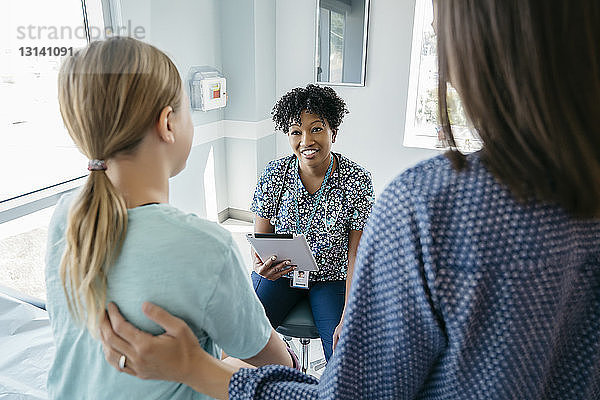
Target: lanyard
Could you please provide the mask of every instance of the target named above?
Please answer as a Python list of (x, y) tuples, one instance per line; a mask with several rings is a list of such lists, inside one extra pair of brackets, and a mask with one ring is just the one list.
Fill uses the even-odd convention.
[(270, 222), (273, 227), (275, 227), (277, 223), (277, 216), (278, 214), (285, 185), (285, 181), (287, 177), (287, 174), (292, 163), (293, 159), (289, 159), (291, 160), (286, 164), (286, 167), (283, 176), (282, 183), (280, 187), (276, 201), (276, 203), (274, 213), (272, 217), (270, 218)]
[[(299, 202), (298, 203), (299, 193), (299, 186), (298, 181), (300, 180), (298, 168), (297, 169), (296, 179), (295, 184), (295, 190), (296, 192), (294, 197), (296, 216), (296, 233), (300, 234), (304, 233), (307, 234), (311, 226), (312, 221), (316, 213), (318, 207), (325, 187), (332, 170), (333, 162), (333, 155), (332, 153), (329, 166), (323, 181), (319, 189), (316, 194), (316, 201), (310, 216), (303, 230), (300, 223)], [(298, 166), (299, 160), (296, 165), (298, 167)]]

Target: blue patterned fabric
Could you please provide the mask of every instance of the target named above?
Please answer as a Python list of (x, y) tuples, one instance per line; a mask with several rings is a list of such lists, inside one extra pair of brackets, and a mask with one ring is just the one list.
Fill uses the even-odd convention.
[[(311, 272), (310, 281), (326, 281), (345, 280), (348, 260), (348, 246), (350, 230), (362, 231), (365, 223), (370, 214), (374, 198), (372, 182), (370, 173), (360, 166), (342, 155), (335, 153), (338, 164), (325, 184), (321, 201), (317, 203), (316, 194), (309, 194), (299, 178), (296, 156), (292, 155), (275, 160), (268, 163), (257, 184), (251, 209), (257, 216), (268, 219), (275, 217), (275, 233), (296, 233), (297, 214), (294, 200), (297, 199), (301, 222), (305, 225), (316, 206), (316, 211), (309, 231), (305, 234), (307, 241), (314, 255), (319, 268), (319, 272)], [(281, 202), (277, 210), (277, 198), (281, 190)]]
[(353, 284), (340, 342), (319, 383), (283, 366), (269, 366), (254, 370), (243, 369), (234, 375), (230, 384), (231, 399), (499, 399), (600, 399), (600, 220), (573, 219), (557, 206), (535, 203), (521, 204), (488, 172), (476, 152), (468, 157), (468, 170), (458, 173), (453, 171), (448, 160), (442, 156), (431, 159), (403, 173), (388, 186), (375, 206), (359, 247)]

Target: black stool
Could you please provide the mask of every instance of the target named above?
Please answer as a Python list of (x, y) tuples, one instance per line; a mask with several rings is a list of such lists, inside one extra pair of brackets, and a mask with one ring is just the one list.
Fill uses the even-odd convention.
[[(320, 335), (315, 325), (309, 301), (306, 297), (298, 303), (289, 313), (283, 322), (275, 330), (284, 336), (284, 340), (289, 344), (291, 337), (298, 338), (302, 346), (301, 355), (301, 369), (303, 373), (306, 373), (309, 363), (309, 349), (310, 339), (319, 339)], [(324, 359), (314, 362), (315, 370), (325, 366)]]

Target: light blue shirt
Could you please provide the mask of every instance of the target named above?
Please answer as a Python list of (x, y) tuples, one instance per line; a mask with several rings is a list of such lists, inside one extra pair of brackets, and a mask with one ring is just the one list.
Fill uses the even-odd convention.
[[(206, 351), (218, 357), (222, 348), (229, 355), (243, 359), (253, 357), (264, 348), (270, 337), (271, 328), (262, 306), (252, 289), (249, 277), (230, 233), (216, 224), (182, 212), (168, 204), (146, 205), (128, 211), (128, 223), (127, 232), (120, 255), (108, 273), (107, 300), (115, 302), (126, 319), (139, 328), (156, 335), (164, 332), (160, 327), (145, 317), (141, 310), (143, 301), (151, 301), (187, 322)], [(56, 346), (56, 354), (48, 378), (48, 390), (50, 399), (206, 399), (207, 397), (180, 383), (161, 381), (145, 381), (117, 371), (106, 362), (100, 342), (92, 337), (85, 328), (77, 326), (69, 313), (59, 272), (61, 259), (65, 246), (65, 232), (69, 206), (76, 195), (71, 194), (63, 197), (57, 206), (49, 227), (46, 267), (47, 305)]]

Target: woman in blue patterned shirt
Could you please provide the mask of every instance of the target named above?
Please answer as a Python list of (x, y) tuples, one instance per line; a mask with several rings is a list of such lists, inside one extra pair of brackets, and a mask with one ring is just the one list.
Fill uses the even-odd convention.
[(318, 272), (309, 272), (309, 290), (289, 286), (292, 273), (288, 261), (271, 259), (263, 261), (253, 251), (254, 265), (252, 279), (255, 290), (273, 327), (279, 326), (291, 309), (304, 297), (309, 298), (316, 326), (320, 334), (326, 361), (330, 358), (343, 321), (343, 311), (350, 286), (357, 249), (364, 225), (370, 213), (373, 201), (373, 188), (370, 173), (346, 157), (330, 150), (338, 135), (338, 129), (347, 110), (344, 101), (330, 88), (310, 84), (304, 88), (295, 88), (280, 98), (273, 109), (273, 119), (277, 128), (287, 134), (293, 154), (268, 163), (257, 184), (251, 209), (255, 214), (254, 232), (269, 233), (304, 233), (319, 267)]
[[(594, 400), (600, 399), (600, 133), (597, 121), (600, 114), (600, 2), (596, 0), (445, 0), (437, 2), (438, 59), (440, 119), (447, 139), (454, 145), (446, 104), (446, 84), (450, 80), (461, 96), (465, 110), (484, 143), (484, 150), (467, 156), (455, 152), (428, 160), (402, 173), (383, 191), (366, 226), (356, 260), (356, 269), (339, 344), (320, 381), (287, 368), (275, 366), (233, 371), (201, 351), (185, 324), (153, 306), (152, 317), (174, 332), (174, 336), (136, 340), (136, 336), (122, 331), (125, 341), (144, 344), (144, 353), (127, 349), (127, 356), (142, 361), (135, 371), (144, 377), (171, 377), (204, 392), (213, 384), (229, 390), (229, 399), (529, 399), (571, 399)], [(186, 368), (178, 359), (181, 354), (193, 359)], [(115, 364), (117, 353), (108, 358)], [(111, 318), (122, 321), (114, 312)]]

